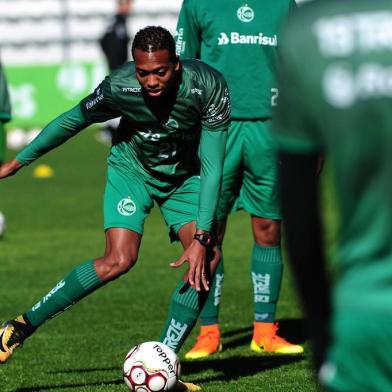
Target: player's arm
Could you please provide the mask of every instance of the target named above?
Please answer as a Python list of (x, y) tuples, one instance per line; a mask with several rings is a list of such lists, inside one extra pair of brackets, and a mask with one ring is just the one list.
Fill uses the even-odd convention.
[(110, 86), (108, 81), (104, 81), (91, 95), (87, 97), (72, 109), (59, 116), (48, 124), (33, 141), (29, 144), (17, 155), (15, 159), (1, 166), (0, 171), (0, 178), (4, 178), (13, 175), (24, 166), (28, 165), (43, 155), (59, 146), (88, 126), (95, 122), (105, 121), (109, 119), (117, 117), (118, 113), (113, 105), (110, 92)]
[(200, 25), (199, 25), (196, 0), (184, 0), (179, 14), (176, 31), (177, 33), (175, 38), (176, 42), (176, 50), (180, 58), (200, 58), (201, 36)]
[[(196, 223), (196, 235), (202, 234), (204, 238), (211, 240), (212, 223), (214, 219), (219, 197), (226, 143), (227, 133), (230, 121), (230, 100), (226, 83), (220, 74), (213, 75), (217, 71), (212, 71), (211, 74), (205, 73), (207, 83), (211, 83), (202, 115), (202, 128), (199, 152), (201, 164), (200, 181), (200, 190), (198, 216)], [(195, 238), (179, 260), (171, 265), (176, 268), (185, 261), (189, 261), (188, 281), (198, 292), (203, 286), (205, 290), (209, 290), (207, 258), (207, 249), (211, 244), (202, 242), (199, 236), (199, 240)]]

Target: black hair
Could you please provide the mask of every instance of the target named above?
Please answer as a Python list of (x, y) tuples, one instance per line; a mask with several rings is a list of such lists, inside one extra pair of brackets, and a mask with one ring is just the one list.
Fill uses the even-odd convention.
[(168, 50), (170, 59), (173, 63), (177, 62), (176, 52), (174, 39), (168, 30), (160, 26), (147, 26), (137, 32), (134, 38), (132, 45), (132, 55), (134, 56), (135, 49), (139, 49), (145, 52), (153, 52), (164, 49)]

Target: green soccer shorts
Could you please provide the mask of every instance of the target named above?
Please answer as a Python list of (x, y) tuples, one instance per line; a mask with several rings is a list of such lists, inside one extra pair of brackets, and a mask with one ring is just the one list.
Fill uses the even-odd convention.
[(322, 367), (319, 375), (320, 381), (330, 392), (381, 392), (392, 391), (392, 338), (391, 315), (360, 312), (346, 312), (334, 317), (332, 329), (332, 343), (327, 356), (327, 360)]
[(223, 173), (221, 195), (218, 206), (217, 213), (218, 220), (225, 219), (229, 213), (242, 208), (254, 216), (278, 220), (281, 218), (278, 200), (277, 159), (272, 136), (270, 132), (271, 120), (265, 121), (232, 121), (229, 129)]
[(179, 230), (183, 225), (196, 220), (198, 211), (200, 186), (200, 176), (192, 176), (185, 180), (183, 183), (164, 194), (159, 190), (145, 182), (143, 176), (131, 168), (127, 169), (109, 164), (108, 168), (107, 181), (104, 196), (104, 229), (115, 228), (125, 228), (136, 232), (142, 235), (144, 230), (144, 223), (152, 208), (155, 200), (160, 209), (170, 233), (172, 240), (177, 240), (176, 236)]

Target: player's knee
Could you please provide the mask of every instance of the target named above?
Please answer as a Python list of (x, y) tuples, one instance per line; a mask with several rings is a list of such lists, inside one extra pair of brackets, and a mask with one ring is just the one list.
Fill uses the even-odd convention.
[(122, 252), (111, 252), (105, 256), (102, 260), (101, 273), (103, 276), (103, 280), (106, 281), (114, 279), (118, 277), (123, 274), (127, 273), (135, 264), (137, 260), (137, 255), (121, 253)]
[(276, 246), (280, 244), (280, 222), (270, 219), (258, 219), (257, 224), (253, 225), (254, 238), (256, 243), (262, 246)]

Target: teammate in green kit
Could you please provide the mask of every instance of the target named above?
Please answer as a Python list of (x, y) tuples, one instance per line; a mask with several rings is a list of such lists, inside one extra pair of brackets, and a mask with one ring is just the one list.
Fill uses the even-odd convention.
[[(328, 390), (338, 392), (392, 391), (391, 327), (392, 271), (392, 86), (392, 8), (389, 0), (332, 0), (315, 2), (304, 7), (287, 27), (282, 46), (281, 96), (277, 119), (277, 136), (281, 159), (282, 207), (286, 227), (288, 250), (313, 333), (317, 367), (321, 367), (319, 374), (321, 381)], [(324, 153), (331, 163), (341, 223), (337, 253), (338, 275), (331, 294), (323, 254), (324, 249), (320, 224), (319, 187), (314, 173), (318, 153)]]
[[(296, 7), (294, 0), (237, 1), (217, 0), (184, 0), (177, 23), (176, 49), (182, 58), (199, 58), (220, 71), (227, 80), (232, 101), (232, 119), (228, 136), (221, 194), (217, 212), (219, 230), (218, 245), (222, 244), (228, 216), (231, 210), (242, 208), (250, 214), (254, 243), (251, 258), (251, 273), (253, 285), (254, 315), (254, 326), (251, 350), (258, 352), (264, 351), (286, 354), (296, 354), (304, 352), (301, 346), (292, 344), (277, 335), (277, 325), (275, 321), (276, 305), (279, 295), (283, 268), (280, 244), (280, 213), (277, 200), (277, 163), (270, 132), (272, 106), (276, 105), (279, 93), (276, 85), (277, 50), (280, 26), (286, 20)], [(223, 259), (219, 266), (206, 304), (201, 314), (201, 331), (196, 344), (185, 356), (190, 359), (201, 358), (221, 350), (220, 331), (218, 320), (221, 290), (223, 282)]]
[[(7, 83), (3, 68), (0, 62), (0, 166), (4, 161), (5, 157), (6, 141), (5, 125), (11, 118), (11, 108), (8, 90)], [(3, 235), (5, 230), (5, 218), (2, 212), (0, 210), (0, 239)]]
[[(187, 261), (190, 268), (175, 290), (169, 317), (161, 339), (177, 352), (192, 328), (209, 287), (208, 276), (214, 270), (219, 259), (219, 251), (212, 244), (211, 230), (219, 195), (226, 139), (230, 118), (230, 102), (226, 83), (222, 75), (209, 66), (196, 60), (180, 62), (175, 52), (174, 40), (168, 31), (160, 27), (147, 27), (136, 34), (132, 48), (134, 60), (117, 69), (100, 84), (91, 95), (82, 100), (79, 104), (47, 125), (40, 135), (11, 161), (0, 167), (0, 178), (10, 176), (91, 124), (122, 116), (108, 159), (108, 177), (104, 197), (104, 227), (106, 235), (106, 249), (103, 257), (79, 265), (34, 306), (17, 319), (6, 322), (0, 332), (0, 361), (5, 362), (17, 346), (38, 327), (49, 319), (108, 282), (127, 272), (136, 262), (145, 220), (155, 201), (159, 206), (173, 237), (178, 237), (185, 250), (184, 255), (171, 266), (178, 267)], [(215, 255), (211, 261), (207, 255)]]

